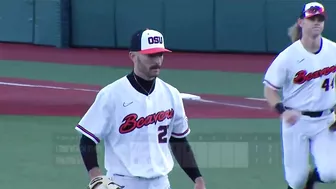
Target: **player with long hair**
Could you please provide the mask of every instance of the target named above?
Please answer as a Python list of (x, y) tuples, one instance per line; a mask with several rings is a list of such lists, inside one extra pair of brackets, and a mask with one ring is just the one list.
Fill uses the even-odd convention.
[[(288, 184), (288, 189), (312, 189), (315, 182), (336, 182), (336, 133), (328, 129), (335, 121), (334, 107), (336, 102), (335, 84), (336, 58), (336, 46), (334, 42), (322, 36), (326, 17), (325, 7), (320, 3), (316, 2), (312, 2), (304, 5), (299, 17), (293, 26), (289, 28), (289, 35), (293, 43), (282, 51), (275, 59), (265, 73), (264, 82), (264, 95), (270, 106), (278, 112), (281, 119), (282, 129), (283, 159), (286, 180)], [(309, 158), (309, 152), (312, 154), (316, 168), (310, 171)], [(282, 99), (277, 92), (282, 91)]]

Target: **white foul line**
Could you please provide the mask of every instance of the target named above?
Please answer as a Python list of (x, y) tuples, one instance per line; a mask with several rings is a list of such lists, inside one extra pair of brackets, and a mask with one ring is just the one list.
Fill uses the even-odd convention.
[[(0, 82), (0, 85), (15, 86), (21, 87), (40, 88), (52, 89), (63, 90), (71, 90), (80, 91), (95, 92), (99, 92), (99, 90), (90, 89), (76, 88), (57, 87), (56, 86), (40, 85), (28, 84), (9, 82)], [(261, 107), (255, 106), (250, 106), (233, 103), (229, 103), (217, 101), (207, 100), (199, 98), (192, 101), (198, 101), (202, 102), (228, 106), (245, 108), (250, 109), (257, 109), (259, 110), (266, 109)], [(250, 98), (245, 98), (248, 99)], [(252, 100), (254, 99), (249, 99)]]
[(259, 101), (266, 101), (266, 99), (264, 98), (254, 98), (250, 97), (252, 98), (245, 98), (245, 99)]
[(238, 107), (250, 109), (257, 109), (259, 110), (266, 109), (261, 107), (255, 106), (251, 106), (236, 104), (232, 103), (228, 103), (216, 101), (208, 100), (200, 99), (199, 101), (203, 102), (216, 104), (220, 105), (224, 105), (229, 106)]
[(95, 92), (99, 92), (99, 90), (86, 89), (78, 88), (69, 88), (61, 87), (51, 86), (41, 85), (25, 84), (20, 83), (4, 82), (0, 82), (0, 85), (17, 86), (22, 87), (39, 88), (57, 89), (62, 90), (69, 90), (84, 91)]

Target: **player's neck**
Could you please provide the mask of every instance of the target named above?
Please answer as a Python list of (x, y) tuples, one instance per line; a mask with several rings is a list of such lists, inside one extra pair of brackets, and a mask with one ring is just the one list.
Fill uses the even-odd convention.
[(127, 77), (128, 79), (134, 88), (139, 92), (145, 95), (151, 94), (151, 92), (153, 92), (155, 85), (155, 80), (146, 80), (142, 78), (135, 73), (135, 71), (134, 71), (127, 75)]
[(310, 52), (313, 53), (314, 53), (320, 50), (321, 44), (321, 36), (315, 38), (303, 36), (301, 39), (301, 42), (305, 49)]
[(136, 69), (133, 70), (135, 71), (133, 71), (135, 75), (136, 76), (143, 80), (148, 81), (152, 81), (156, 78), (151, 78), (142, 73)]

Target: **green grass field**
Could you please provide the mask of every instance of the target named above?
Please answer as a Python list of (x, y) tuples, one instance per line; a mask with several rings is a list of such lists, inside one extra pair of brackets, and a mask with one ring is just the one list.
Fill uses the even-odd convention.
[[(10, 187), (14, 182), (16, 186), (31, 189), (35, 188), (38, 182), (39, 187), (52, 189), (61, 188), (66, 188), (79, 189), (85, 187), (88, 179), (78, 150), (78, 142), (79, 136), (74, 127), (80, 118), (76, 117), (55, 117), (21, 116), (0, 116), (0, 125), (4, 130), (1, 135), (1, 140), (9, 145), (4, 145), (2, 160), (9, 163), (4, 164), (4, 170), (9, 171), (9, 174), (2, 174), (1, 178), (3, 185)], [(269, 162), (268, 158), (263, 159), (263, 155), (255, 152), (253, 158), (251, 155), (252, 147), (257, 145), (267, 154), (267, 147), (263, 141), (253, 143), (249, 140), (255, 136), (262, 138), (262, 133), (257, 134), (253, 132), (258, 128), (264, 128), (264, 138), (269, 135), (274, 137), (278, 131), (277, 127), (267, 127), (278, 123), (273, 120), (217, 120), (191, 119), (190, 123), (192, 130), (190, 140), (200, 167), (208, 183), (208, 188), (221, 188), (222, 184), (235, 188), (240, 188), (247, 184), (253, 188), (259, 188), (263, 185), (271, 186), (272, 183), (281, 180), (281, 165), (279, 161), (279, 157), (273, 157), (269, 155), (273, 162)], [(189, 179), (176, 164), (174, 171), (170, 174), (173, 188), (191, 188), (192, 184)], [(103, 148), (102, 143), (98, 149), (101, 165), (103, 156)], [(279, 150), (279, 141), (273, 141), (270, 145)], [(270, 168), (278, 170), (271, 175), (267, 172)], [(249, 129), (241, 132), (243, 125), (249, 125)], [(246, 180), (246, 184), (239, 181), (241, 179)], [(16, 182), (18, 175), (21, 182)], [(204, 129), (204, 127), (211, 127), (211, 129)], [(259, 157), (259, 162), (252, 162), (258, 159)], [(218, 148), (222, 148), (219, 152)]]
[[(207, 188), (212, 189), (286, 189), (286, 184), (284, 180), (281, 158), (280, 127), (279, 119), (190, 119), (190, 126), (192, 130), (189, 139), (192, 145), (199, 165), (207, 183)], [(89, 180), (78, 149), (79, 135), (74, 129), (80, 117), (53, 117), (31, 116), (9, 116), (1, 115), (0, 121), (2, 148), (1, 158), (3, 170), (0, 175), (1, 188), (18, 188), (33, 189), (37, 188), (58, 189), (85, 189)], [(261, 74), (234, 73), (224, 72), (163, 70), (161, 77), (184, 92), (230, 95), (253, 97), (262, 97)], [(41, 63), (27, 63), (15, 61), (1, 61), (0, 77), (15, 77), (63, 82), (71, 82), (96, 85), (104, 85), (127, 73), (130, 69), (122, 68), (110, 68), (87, 66), (64, 65)], [(170, 176), (173, 189), (190, 189), (194, 186), (177, 164)], [(98, 148), (100, 163), (103, 166), (103, 143)], [(323, 185), (318, 188), (331, 189), (335, 185)], [(26, 72), (17, 72), (18, 67)]]

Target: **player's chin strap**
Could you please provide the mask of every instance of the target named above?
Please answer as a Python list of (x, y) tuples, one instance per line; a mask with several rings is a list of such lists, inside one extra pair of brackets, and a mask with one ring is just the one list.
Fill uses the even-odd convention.
[(91, 180), (89, 184), (88, 189), (123, 189), (124, 187), (125, 186), (121, 186), (114, 182), (109, 178), (106, 176), (97, 176)]

